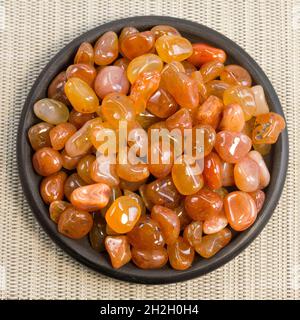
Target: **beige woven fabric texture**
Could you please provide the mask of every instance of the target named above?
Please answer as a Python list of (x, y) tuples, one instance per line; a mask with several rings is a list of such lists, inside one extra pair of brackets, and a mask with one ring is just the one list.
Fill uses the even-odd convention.
[[(299, 100), (300, 0), (259, 0), (255, 1), (235, 0), (160, 0), (156, 1), (142, 0), (138, 1), (122, 0), (107, 1), (47, 0), (0, 0), (0, 97), (0, 251), (0, 298), (7, 299), (213, 299), (300, 299), (300, 221), (299, 217), (300, 157), (300, 138), (296, 135), (300, 123)], [(261, 66), (270, 78), (281, 100), (288, 123), (290, 150), (289, 169), (284, 191), (279, 204), (271, 220), (258, 238), (238, 257), (220, 269), (200, 278), (177, 284), (154, 286), (131, 284), (109, 278), (90, 270), (72, 259), (55, 245), (37, 223), (23, 195), (18, 176), (16, 158), (16, 139), (18, 122), (24, 101), (34, 81), (49, 59), (75, 37), (92, 28), (106, 22), (130, 16), (152, 14), (179, 17), (202, 23), (224, 34), (242, 46)]]

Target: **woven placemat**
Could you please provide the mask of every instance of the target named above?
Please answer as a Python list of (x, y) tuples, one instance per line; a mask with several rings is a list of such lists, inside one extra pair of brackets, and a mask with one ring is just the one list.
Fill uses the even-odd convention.
[[(138, 1), (122, 0), (118, 1), (34, 0), (0, 0), (0, 173), (0, 298), (35, 299), (136, 299), (269, 299), (300, 298), (300, 261), (299, 257), (300, 237), (299, 201), (300, 179), (299, 171), (300, 161), (300, 137), (296, 135), (300, 123), (299, 88), (300, 66), (299, 62), (300, 42), (300, 1), (284, 0), (259, 0), (255, 1), (233, 0), (181, 0)], [(26, 97), (34, 81), (49, 59), (75, 37), (88, 30), (105, 22), (130, 16), (151, 14), (175, 16), (202, 23), (219, 31), (238, 43), (258, 62), (270, 78), (281, 100), (287, 120), (290, 144), (290, 156), (289, 169), (284, 191), (279, 204), (271, 220), (258, 238), (238, 257), (220, 269), (203, 277), (183, 283), (159, 286), (150, 286), (131, 284), (114, 280), (96, 273), (74, 261), (54, 244), (38, 225), (24, 198), (18, 176), (16, 158), (16, 133), (21, 110)]]

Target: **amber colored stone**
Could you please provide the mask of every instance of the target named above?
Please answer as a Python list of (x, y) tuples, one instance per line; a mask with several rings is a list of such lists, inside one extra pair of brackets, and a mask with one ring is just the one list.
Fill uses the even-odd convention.
[(118, 269), (129, 262), (131, 259), (131, 255), (130, 246), (128, 242), (128, 240), (126, 236), (107, 236), (105, 239), (105, 247), (110, 257), (110, 258), (113, 268)]
[(96, 70), (92, 65), (81, 63), (77, 64), (71, 65), (67, 68), (66, 73), (67, 79), (69, 79), (73, 77), (75, 77), (79, 78), (84, 81), (85, 81), (91, 88), (93, 84), (96, 77)]
[(142, 269), (157, 269), (161, 268), (166, 264), (168, 260), (168, 256), (167, 251), (165, 248), (159, 248), (147, 250), (145, 249), (132, 248), (131, 252), (132, 256), (132, 260), (136, 266)]
[(251, 118), (254, 114), (256, 110), (256, 105), (255, 101), (254, 96), (250, 88), (242, 86), (232, 86), (225, 90), (223, 96), (223, 101), (226, 106), (230, 104), (239, 104), (243, 110), (244, 114), (245, 121), (250, 120)]
[(267, 187), (270, 181), (270, 173), (268, 167), (267, 167), (263, 157), (262, 156), (258, 151), (253, 150), (249, 152), (248, 156), (256, 162), (259, 168), (259, 189), (263, 189), (263, 188)]
[(54, 150), (60, 150), (64, 148), (65, 144), (70, 137), (77, 131), (75, 126), (73, 124), (69, 123), (61, 123), (56, 126), (50, 130), (49, 135), (51, 143), (52, 146)]
[(132, 60), (129, 64), (126, 73), (127, 71), (127, 77), (131, 84), (133, 84), (137, 79), (139, 75), (145, 72), (152, 72), (156, 71), (160, 73), (162, 71), (163, 67), (163, 62), (159, 56), (155, 54), (149, 53), (137, 57)]
[(221, 131), (217, 133), (215, 147), (220, 157), (226, 162), (235, 163), (239, 161), (250, 151), (252, 144), (251, 139), (246, 135), (242, 133), (227, 131)]
[(71, 195), (74, 190), (79, 187), (86, 185), (85, 181), (81, 179), (79, 175), (76, 173), (72, 173), (66, 180), (64, 186), (64, 193), (66, 198), (70, 201)]
[[(109, 199), (109, 200), (106, 206), (101, 209), (100, 212), (104, 218), (107, 211), (115, 200), (123, 195), (122, 190), (118, 187), (120, 186), (113, 186), (115, 187), (111, 187), (111, 193)], [(112, 232), (117, 233), (110, 228), (109, 228)]]
[(213, 127), (215, 129), (217, 128), (220, 121), (221, 115), (223, 108), (223, 104), (221, 100), (218, 97), (214, 96), (209, 96), (204, 102), (203, 104), (199, 106), (196, 117), (199, 124), (205, 125), (209, 125)]
[(127, 196), (121, 196), (115, 200), (107, 211), (105, 215), (106, 222), (110, 227), (112, 229), (119, 234), (123, 233), (127, 233), (131, 231), (139, 219), (141, 215), (141, 209), (139, 205), (136, 200), (131, 197)]
[(208, 96), (213, 95), (219, 97), (217, 98), (223, 99), (223, 97), (225, 90), (229, 88), (230, 86), (229, 84), (220, 80), (214, 80), (210, 81), (205, 84)]
[[(193, 136), (193, 141), (194, 145), (193, 147), (194, 149), (198, 149), (198, 153), (203, 154), (203, 156), (207, 156), (212, 150), (215, 144), (216, 138), (216, 132), (214, 128), (212, 126), (208, 125), (197, 125), (193, 127), (193, 132), (192, 130)], [(196, 131), (198, 131), (199, 129), (199, 139), (197, 139)], [(203, 149), (205, 150), (200, 150)]]
[(242, 231), (247, 229), (255, 222), (257, 215), (257, 208), (255, 202), (251, 196), (247, 193), (242, 191), (234, 191), (225, 196), (224, 201), (224, 209), (229, 223), (232, 228), (237, 231)]
[(171, 35), (180, 36), (180, 34), (178, 30), (171, 26), (167, 25), (156, 25), (158, 26), (154, 26), (151, 30), (152, 33), (154, 33), (156, 39), (162, 36), (167, 35)]
[(118, 43), (118, 37), (116, 33), (112, 31), (108, 31), (101, 36), (100, 37), (96, 42), (94, 48), (94, 56), (95, 64), (100, 65), (108, 65), (112, 63), (118, 56), (118, 52), (119, 48)]
[(32, 162), (34, 170), (40, 175), (43, 176), (48, 176), (59, 171), (62, 167), (62, 160), (60, 155), (59, 152), (51, 148), (47, 147), (43, 147), (35, 152), (32, 158)]
[(108, 202), (110, 197), (111, 191), (110, 187), (105, 184), (99, 183), (95, 183), (97, 184), (93, 184), (76, 188), (71, 194), (70, 201), (73, 205), (75, 207), (81, 210), (93, 211), (97, 211), (106, 206)]
[(154, 204), (160, 205), (173, 209), (179, 206), (181, 200), (181, 196), (175, 186), (171, 177), (167, 175), (167, 177), (155, 180), (147, 185), (146, 190), (146, 194), (150, 201)]
[(90, 140), (90, 134), (91, 130), (93, 130), (98, 127), (102, 128), (102, 119), (99, 117), (93, 119), (88, 121), (76, 132), (68, 139), (65, 145), (65, 150), (68, 155), (72, 157), (82, 156), (88, 153), (92, 146), (92, 144)]
[(172, 178), (175, 185), (177, 189), (181, 194), (185, 195), (189, 195), (194, 194), (202, 188), (204, 184), (202, 173), (203, 168), (198, 161), (194, 161), (192, 157), (185, 156), (181, 162), (182, 163), (174, 163), (172, 170)]
[(268, 112), (270, 113), (262, 114), (257, 116), (254, 124), (254, 128), (252, 134), (252, 139), (254, 144), (272, 144), (276, 143), (280, 133), (285, 129), (285, 121), (282, 116), (278, 114), (273, 112)]
[(225, 130), (230, 131), (241, 132), (245, 126), (245, 122), (243, 110), (238, 104), (230, 104), (224, 108), (223, 113), (222, 119), (220, 124), (219, 127), (220, 130)]
[(192, 45), (193, 49), (193, 53), (188, 59), (189, 62), (198, 67), (204, 64), (205, 63), (217, 60), (223, 63), (225, 62), (226, 58), (226, 53), (222, 49), (216, 48), (204, 43), (195, 43)]
[(112, 93), (104, 97), (102, 102), (101, 109), (101, 113), (106, 121), (111, 124), (114, 128), (118, 128), (119, 124), (119, 121), (123, 120), (126, 121), (135, 121), (135, 111), (134, 106), (132, 100), (128, 97), (122, 94), (116, 93)]
[(185, 129), (191, 129), (192, 127), (192, 119), (190, 113), (187, 109), (183, 108), (181, 109), (169, 117), (166, 121), (166, 123), (165, 123), (168, 130), (179, 129), (183, 131)]
[(60, 200), (57, 200), (50, 203), (49, 210), (50, 217), (53, 222), (58, 223), (60, 216), (62, 213), (64, 211), (69, 207), (72, 205), (68, 202)]
[(222, 161), (222, 171), (221, 169), (222, 177), (222, 185), (226, 187), (230, 186), (234, 186), (235, 182), (234, 181), (234, 164)]
[(219, 77), (223, 70), (224, 70), (224, 66), (223, 63), (217, 60), (216, 60), (205, 63), (201, 66), (200, 71), (202, 75), (203, 79), (203, 82), (206, 83), (210, 81), (214, 80)]
[(128, 196), (132, 198), (132, 199), (136, 201), (139, 206), (141, 210), (141, 215), (145, 215), (146, 213), (146, 207), (142, 197), (138, 194), (129, 190), (125, 189), (124, 191), (123, 189), (124, 195), (124, 196)]
[(35, 151), (44, 147), (51, 147), (51, 145), (50, 134), (49, 136), (50, 130), (54, 127), (53, 125), (46, 122), (40, 122), (40, 123), (33, 125), (28, 131), (28, 136), (31, 146)]
[(126, 73), (129, 64), (130, 62), (130, 60), (126, 58), (122, 57), (124, 58), (120, 58), (115, 61), (113, 65), (116, 66), (121, 67)]
[(203, 226), (203, 232), (206, 234), (213, 234), (218, 232), (225, 228), (228, 224), (228, 221), (223, 209), (220, 211), (215, 213), (211, 215), (204, 221)]
[(194, 248), (201, 243), (202, 239), (202, 231), (203, 223), (200, 221), (194, 221), (185, 227), (183, 235), (184, 240), (191, 246)]
[(138, 114), (145, 111), (148, 101), (155, 91), (158, 89), (161, 77), (159, 72), (157, 71), (152, 71), (150, 72), (144, 72), (138, 75), (138, 76), (131, 88), (130, 97), (132, 100), (134, 104), (135, 113)]
[(93, 221), (93, 225), (89, 233), (89, 238), (92, 248), (98, 252), (102, 252), (105, 251), (105, 246), (104, 242), (107, 235), (106, 230), (106, 222), (102, 215), (97, 212), (95, 213), (94, 214)]
[(221, 81), (223, 81), (231, 85), (240, 85), (242, 86), (251, 87), (252, 81), (251, 77), (248, 71), (244, 68), (238, 65), (226, 65), (220, 76)]
[(172, 210), (174, 210), (174, 211), (177, 215), (179, 219), (180, 223), (180, 229), (182, 230), (191, 222), (191, 218), (190, 217), (187, 213), (185, 209), (184, 202), (179, 205), (179, 206)]
[(185, 270), (191, 267), (192, 263), (194, 259), (194, 249), (181, 237), (179, 237), (175, 243), (167, 246), (167, 250), (171, 267), (176, 270)]
[(160, 57), (164, 62), (169, 63), (173, 61), (182, 61), (186, 59), (192, 55), (193, 51), (192, 45), (189, 40), (180, 36), (174, 35), (163, 35), (157, 39), (155, 43), (155, 47), (157, 52)]
[(259, 188), (260, 184), (260, 169), (258, 163), (254, 160), (248, 156), (246, 156), (237, 163), (235, 164), (234, 169), (234, 177), (235, 183), (238, 189), (247, 192), (251, 192), (255, 191)]
[(74, 59), (74, 64), (83, 63), (93, 65), (94, 63), (94, 50), (92, 46), (89, 42), (83, 42), (78, 49)]
[(82, 156), (75, 157), (71, 157), (67, 154), (65, 150), (64, 150), (60, 153), (61, 155), (62, 160), (62, 164), (63, 168), (64, 168), (68, 170), (72, 170), (76, 168), (79, 161), (80, 161), (81, 157)]
[(40, 187), (40, 193), (43, 200), (46, 204), (49, 204), (54, 201), (58, 200), (62, 200), (64, 196), (64, 183), (68, 175), (64, 172), (60, 171), (44, 178), (41, 182)]
[(249, 194), (254, 200), (256, 205), (257, 211), (258, 214), (261, 210), (263, 206), (265, 201), (265, 196), (266, 198), (264, 191), (260, 190), (255, 190), (257, 191), (251, 192)]
[(126, 35), (123, 39), (120, 39), (120, 46), (122, 54), (126, 57), (131, 60), (137, 57), (147, 53), (150, 53), (155, 43), (155, 38), (154, 34), (150, 31), (146, 31), (142, 32), (139, 32)]
[(91, 164), (90, 171), (90, 177), (91, 177), (93, 181), (98, 182), (104, 183), (110, 186), (111, 187), (116, 186), (120, 183), (118, 176), (116, 172), (116, 165), (110, 162), (110, 160), (105, 157), (103, 158), (98, 158)]
[(69, 120), (70, 123), (74, 125), (77, 129), (80, 129), (86, 122), (95, 118), (95, 114), (93, 113), (82, 113), (77, 111), (73, 109), (70, 113)]
[(202, 242), (195, 248), (196, 252), (202, 257), (207, 259), (212, 257), (217, 253), (229, 243), (232, 237), (232, 234), (230, 230), (231, 229), (225, 228), (220, 231), (216, 233), (207, 235), (202, 238)]
[(89, 233), (91, 229), (93, 224), (93, 220), (91, 215), (88, 211), (79, 210), (71, 206), (66, 209), (61, 215), (58, 222), (58, 231), (64, 235), (70, 238), (75, 239), (79, 239), (85, 237)]
[[(182, 108), (186, 108), (192, 110), (198, 107), (199, 101), (199, 95), (197, 82), (182, 71), (178, 71), (174, 62), (166, 66), (163, 70), (161, 74), (161, 87), (166, 90), (172, 95), (175, 100)], [(184, 69), (182, 65), (180, 66)]]
[(222, 184), (222, 164), (221, 160), (218, 155), (214, 152), (212, 152), (206, 156), (204, 160), (204, 166), (203, 175), (207, 186), (212, 189), (217, 189), (221, 188)]
[(147, 186), (146, 184), (142, 184), (139, 188), (138, 190), (140, 195), (147, 210), (151, 211), (151, 210), (154, 205), (154, 204), (149, 198), (146, 192)]
[(65, 85), (65, 92), (71, 104), (76, 111), (83, 113), (93, 113), (97, 111), (99, 105), (99, 101), (94, 91), (86, 82), (81, 79), (77, 77), (69, 78)]
[(195, 71), (191, 73), (190, 77), (196, 82), (199, 94), (199, 103), (201, 104), (208, 98), (207, 89), (203, 79), (203, 77), (200, 71)]
[(134, 247), (140, 249), (145, 249), (145, 250), (161, 248), (164, 246), (165, 242), (159, 224), (148, 216), (142, 216), (131, 231), (127, 234), (130, 244)]
[(222, 210), (223, 206), (223, 200), (220, 195), (206, 188), (203, 188), (196, 193), (197, 194), (187, 196), (185, 199), (185, 208), (188, 214), (193, 220), (200, 221), (206, 220), (211, 215)]
[(48, 98), (56, 100), (61, 102), (67, 105), (70, 105), (70, 103), (65, 93), (64, 88), (65, 84), (67, 80), (66, 71), (62, 71), (52, 80), (48, 88), (47, 95)]
[(175, 242), (179, 235), (180, 231), (180, 221), (178, 215), (172, 210), (166, 207), (156, 205), (152, 207), (151, 214), (151, 218), (156, 221), (157, 221), (159, 225), (164, 238), (167, 245), (169, 244), (173, 244)]
[(178, 105), (174, 99), (168, 92), (161, 88), (159, 88), (150, 98), (147, 103), (147, 108), (151, 113), (157, 117), (162, 118), (167, 118), (174, 114), (178, 109)]
[(95, 181), (91, 178), (91, 173), (90, 173), (92, 165), (96, 158), (94, 155), (90, 154), (81, 158), (77, 166), (77, 172), (81, 179), (83, 179), (87, 184), (91, 184)]

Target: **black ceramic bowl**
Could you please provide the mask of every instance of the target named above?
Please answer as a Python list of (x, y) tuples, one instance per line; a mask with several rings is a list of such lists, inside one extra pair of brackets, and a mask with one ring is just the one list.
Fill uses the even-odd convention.
[(232, 259), (248, 246), (258, 235), (271, 217), (278, 201), (283, 187), (287, 169), (288, 157), (288, 139), (286, 129), (280, 136), (277, 143), (273, 146), (269, 166), (271, 173), (271, 181), (266, 193), (266, 202), (254, 225), (244, 232), (235, 235), (230, 244), (213, 257), (207, 260), (197, 257), (190, 269), (183, 271), (176, 271), (167, 266), (158, 270), (142, 270), (130, 263), (118, 270), (112, 268), (106, 253), (100, 254), (95, 252), (91, 247), (87, 238), (78, 241), (69, 239), (58, 233), (56, 225), (50, 220), (47, 206), (45, 206), (39, 194), (39, 183), (41, 178), (34, 172), (31, 161), (33, 152), (27, 139), (27, 132), (31, 126), (39, 121), (33, 113), (33, 104), (38, 100), (45, 97), (49, 83), (58, 73), (72, 63), (75, 54), (80, 44), (84, 41), (94, 42), (104, 32), (112, 30), (118, 33), (124, 26), (133, 26), (143, 31), (159, 24), (168, 24), (178, 29), (182, 35), (192, 42), (205, 42), (225, 50), (228, 55), (227, 63), (235, 63), (243, 66), (249, 71), (255, 83), (263, 86), (271, 111), (284, 115), (278, 98), (270, 82), (264, 73), (254, 60), (239, 46), (221, 34), (200, 24), (181, 19), (159, 16), (143, 16), (124, 19), (107, 23), (85, 33), (74, 40), (60, 51), (48, 64), (41, 73), (32, 88), (24, 105), (20, 121), (17, 143), (17, 151), (19, 172), (25, 196), (35, 216), (46, 232), (60, 247), (77, 260), (99, 272), (112, 277), (126, 281), (150, 284), (159, 284), (176, 282), (191, 279), (207, 273), (223, 265)]

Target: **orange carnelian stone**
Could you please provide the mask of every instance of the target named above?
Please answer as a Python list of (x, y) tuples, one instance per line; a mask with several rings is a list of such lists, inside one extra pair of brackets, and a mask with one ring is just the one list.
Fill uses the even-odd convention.
[(223, 63), (217, 60), (213, 60), (215, 61), (208, 62), (202, 65), (200, 69), (201, 75), (202, 73), (203, 82), (206, 83), (215, 79), (220, 76), (220, 75), (224, 69), (224, 67)]
[(155, 47), (157, 52), (160, 57), (164, 62), (169, 63), (173, 61), (182, 61), (186, 59), (192, 55), (193, 51), (192, 45), (191, 44), (189, 40), (180, 36), (172, 35), (165, 35), (160, 37), (156, 40)]
[(40, 188), (40, 193), (44, 202), (47, 204), (49, 204), (54, 201), (58, 200), (62, 200), (64, 196), (64, 184), (67, 177), (67, 173), (60, 171), (44, 178), (41, 183)]
[(64, 148), (65, 144), (70, 137), (77, 131), (75, 126), (73, 124), (69, 123), (61, 123), (56, 126), (50, 130), (49, 135), (51, 142), (51, 144), (54, 150), (60, 150)]
[(147, 103), (150, 98), (158, 88), (159, 87), (160, 79), (161, 78), (160, 73), (156, 71), (151, 71), (153, 72), (144, 72), (139, 75), (138, 76), (134, 84), (133, 84), (131, 88), (130, 97), (132, 100), (134, 104), (135, 113), (138, 114), (145, 111), (146, 109)]
[(237, 231), (241, 231), (245, 230), (251, 226), (255, 222), (257, 215), (257, 208), (255, 202), (251, 196), (247, 193), (242, 191), (234, 191), (225, 196), (224, 201), (224, 209), (229, 223), (232, 228)]
[(206, 188), (203, 188), (194, 195), (190, 195), (185, 198), (185, 208), (190, 217), (194, 220), (201, 221), (206, 220), (211, 215), (222, 210), (223, 206), (223, 200), (219, 194), (210, 190)]
[(223, 111), (223, 116), (220, 124), (219, 127), (220, 130), (225, 130), (230, 131), (241, 132), (245, 126), (245, 122), (243, 110), (238, 104), (228, 104)]
[(65, 92), (70, 102), (75, 110), (82, 113), (91, 113), (95, 112), (98, 108), (99, 102), (98, 98), (93, 90), (86, 82), (81, 79), (76, 77), (71, 77), (73, 78), (69, 78), (65, 85)]
[(97, 183), (98, 184), (93, 184), (76, 188), (72, 193), (70, 199), (71, 203), (77, 208), (82, 210), (93, 211), (99, 210), (107, 205), (111, 194), (111, 188), (105, 184)]
[(205, 100), (203, 104), (199, 106), (196, 116), (197, 122), (201, 124), (211, 125), (214, 129), (216, 129), (220, 121), (221, 115), (223, 108), (223, 104), (221, 100), (218, 97), (214, 96), (209, 96), (207, 100)]
[(148, 216), (142, 216), (131, 231), (127, 234), (129, 242), (133, 247), (146, 250), (153, 249), (162, 248), (165, 243), (159, 224)]
[(203, 223), (200, 221), (194, 221), (185, 227), (183, 235), (184, 240), (188, 243), (194, 248), (201, 243), (202, 239), (202, 229)]
[(182, 108), (186, 108), (191, 110), (197, 108), (199, 101), (199, 95), (197, 82), (186, 74), (184, 72), (178, 71), (174, 63), (174, 62), (166, 66), (169, 66), (163, 70), (161, 76), (162, 77), (161, 82), (161, 86), (168, 91)]
[(35, 152), (32, 159), (32, 163), (35, 170), (39, 175), (44, 176), (48, 176), (59, 171), (62, 167), (62, 161), (61, 156), (58, 151), (48, 147), (43, 147)]
[(205, 181), (205, 182), (209, 188), (214, 189), (218, 189), (222, 187), (222, 163), (220, 157), (214, 152), (212, 152), (206, 156), (204, 160), (204, 169), (203, 173)]
[(99, 38), (95, 44), (94, 48), (95, 56), (94, 55), (95, 60), (95, 64), (100, 65), (107, 65), (112, 63), (118, 56), (118, 37), (116, 33), (112, 31), (110, 31), (105, 33)]
[(206, 234), (213, 234), (218, 232), (225, 228), (228, 224), (228, 221), (223, 209), (220, 211), (215, 213), (211, 215), (204, 221), (203, 226), (203, 232)]
[(132, 197), (126, 196), (121, 196), (115, 200), (105, 214), (105, 218), (107, 223), (111, 229), (120, 234), (122, 233), (126, 233), (132, 230), (135, 225), (139, 219), (141, 214), (141, 209), (138, 203)]
[(210, 258), (213, 256), (223, 248), (229, 243), (232, 237), (232, 233), (231, 232), (228, 228), (225, 228), (220, 231), (216, 233), (207, 235), (202, 238), (202, 242), (195, 248), (196, 252), (204, 258)]
[(94, 63), (94, 50), (92, 46), (89, 42), (83, 42), (78, 49), (76, 55), (74, 59), (74, 64), (83, 63), (93, 65)]
[(91, 229), (93, 224), (93, 220), (91, 215), (89, 212), (77, 209), (71, 206), (61, 213), (58, 223), (58, 231), (68, 237), (74, 239), (78, 239), (82, 238), (88, 234)]
[(278, 114), (273, 112), (268, 113), (259, 115), (256, 118), (252, 134), (252, 139), (254, 144), (274, 144), (277, 140), (279, 135), (285, 128), (285, 121), (282, 116)]
[(105, 247), (110, 257), (113, 268), (117, 269), (128, 263), (131, 259), (131, 255), (130, 246), (128, 240), (126, 236), (107, 236), (105, 239)]
[(81, 179), (79, 175), (76, 173), (72, 173), (66, 180), (64, 186), (64, 193), (67, 199), (70, 200), (72, 192), (76, 189), (82, 186), (86, 185), (85, 181)]
[(69, 79), (73, 77), (75, 77), (79, 78), (84, 81), (90, 86), (92, 87), (94, 81), (96, 76), (96, 69), (92, 66), (87, 64), (81, 63), (79, 64), (70, 65), (67, 69), (66, 72), (67, 79)]
[(147, 250), (146, 249), (132, 248), (131, 252), (132, 256), (132, 260), (139, 268), (144, 269), (157, 269), (161, 268), (166, 264), (168, 260), (168, 256), (167, 251), (165, 248), (159, 248)]
[(124, 55), (126, 57), (131, 60), (137, 57), (150, 52), (153, 48), (155, 43), (155, 38), (154, 34), (150, 31), (145, 31), (143, 32), (138, 32), (126, 35), (123, 39), (120, 39), (120, 45), (121, 51)]
[(176, 242), (172, 244), (167, 246), (167, 250), (169, 257), (169, 261), (173, 269), (178, 270), (185, 270), (191, 267), (192, 263), (194, 259), (194, 254), (195, 254), (194, 250), (190, 244), (185, 241), (182, 237), (179, 237), (176, 241)]
[(192, 161), (192, 158), (186, 156), (180, 163), (174, 163), (172, 170), (172, 175), (173, 181), (177, 189), (181, 194), (185, 195), (189, 195), (194, 194), (202, 188), (204, 184), (202, 173), (203, 169), (198, 161)]
[(256, 190), (258, 191), (250, 192), (249, 195), (254, 199), (256, 206), (258, 214), (259, 213), (263, 206), (265, 201), (265, 195), (264, 191), (260, 190)]
[(188, 61), (194, 65), (196, 66), (200, 66), (204, 64), (205, 63), (216, 60), (221, 62), (224, 63), (226, 59), (226, 54), (222, 49), (216, 48), (204, 43), (195, 43), (192, 45), (193, 49), (193, 54), (189, 57)]
[(166, 207), (156, 205), (152, 207), (151, 214), (151, 218), (156, 221), (157, 221), (160, 227), (162, 233), (165, 240), (166, 244), (172, 244), (175, 242), (179, 235), (180, 231), (180, 221), (178, 215), (172, 210)]
[(231, 85), (240, 85), (242, 86), (251, 87), (252, 81), (251, 77), (248, 71), (244, 68), (238, 65), (226, 65), (220, 76), (221, 81), (223, 81)]
[(168, 177), (162, 178), (155, 180), (146, 186), (146, 195), (149, 200), (154, 204), (165, 206), (169, 208), (173, 209), (179, 206), (181, 200), (181, 196), (175, 186), (171, 177), (169, 175)]
[(226, 162), (235, 163), (239, 161), (250, 151), (252, 144), (251, 139), (246, 135), (242, 133), (227, 131), (221, 131), (217, 133), (215, 147), (220, 157)]

